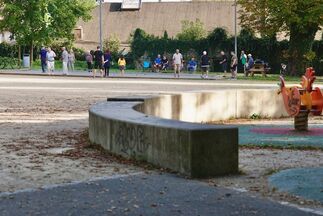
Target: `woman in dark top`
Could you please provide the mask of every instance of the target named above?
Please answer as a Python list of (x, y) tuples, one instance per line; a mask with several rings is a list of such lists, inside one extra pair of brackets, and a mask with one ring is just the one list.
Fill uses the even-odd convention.
[(104, 54), (104, 72), (105, 76), (104, 74), (105, 77), (109, 77), (109, 71), (112, 59), (109, 50), (106, 50)]
[(208, 72), (210, 64), (210, 61), (206, 51), (203, 51), (203, 55), (201, 57), (201, 65), (202, 73), (201, 77), (202, 79), (207, 78), (208, 78)]

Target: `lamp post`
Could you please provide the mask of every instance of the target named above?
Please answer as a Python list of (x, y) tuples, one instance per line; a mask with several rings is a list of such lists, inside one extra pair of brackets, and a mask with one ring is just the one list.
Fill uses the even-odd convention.
[(238, 55), (237, 52), (238, 51), (237, 48), (237, 1), (235, 0), (234, 7), (234, 26), (235, 42), (235, 54)]
[[(235, 41), (235, 46), (234, 44), (235, 54), (238, 59), (238, 55), (237, 51), (238, 53), (237, 42), (237, 0), (235, 0), (234, 3), (234, 31), (235, 37), (234, 35)], [(236, 71), (235, 71), (237, 74), (237, 68), (236, 66)]]
[(99, 2), (99, 35), (100, 33), (99, 37), (100, 39), (99, 38), (100, 42), (100, 49), (103, 50), (102, 34), (102, 1), (104, 0), (98, 0)]

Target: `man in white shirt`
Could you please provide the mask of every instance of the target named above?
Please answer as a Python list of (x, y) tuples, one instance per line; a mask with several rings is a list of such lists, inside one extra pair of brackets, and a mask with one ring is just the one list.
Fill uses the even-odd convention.
[(173, 56), (174, 73), (174, 75), (175, 79), (176, 77), (178, 78), (180, 77), (180, 73), (183, 62), (183, 58), (181, 52), (180, 54), (179, 49), (176, 49), (176, 52)]
[(52, 75), (54, 72), (55, 66), (54, 62), (55, 64), (55, 59), (56, 55), (54, 51), (52, 51), (50, 47), (48, 47), (47, 56), (46, 55), (47, 62), (47, 66), (49, 75)]
[(65, 47), (62, 47), (62, 59), (63, 71), (63, 75), (68, 75), (68, 66), (69, 56), (68, 52), (67, 52)]

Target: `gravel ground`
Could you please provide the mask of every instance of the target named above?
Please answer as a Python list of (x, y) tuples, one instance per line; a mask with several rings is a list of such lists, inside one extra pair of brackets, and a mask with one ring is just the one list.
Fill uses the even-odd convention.
[[(134, 173), (147, 171), (147, 165), (137, 165), (130, 161), (120, 159), (89, 146), (87, 139), (88, 115), (87, 111), (90, 105), (109, 97), (131, 95), (151, 95), (189, 91), (208, 91), (226, 88), (239, 87), (239, 81), (227, 81), (228, 83), (220, 81), (196, 81), (164, 80), (117, 79), (109, 80), (82, 78), (35, 77), (13, 76), (0, 76), (0, 192), (14, 191), (29, 188), (35, 188), (47, 185), (65, 183), (73, 181), (82, 181), (95, 177)], [(267, 176), (283, 169), (298, 167), (316, 167), (323, 166), (323, 152), (319, 150), (302, 150), (247, 148), (240, 148), (239, 157), (241, 175), (222, 177), (205, 180), (211, 184), (249, 191), (281, 201), (288, 201), (303, 206), (323, 209), (322, 204), (279, 192), (274, 188), (268, 187)], [(241, 89), (248, 85), (242, 82)]]

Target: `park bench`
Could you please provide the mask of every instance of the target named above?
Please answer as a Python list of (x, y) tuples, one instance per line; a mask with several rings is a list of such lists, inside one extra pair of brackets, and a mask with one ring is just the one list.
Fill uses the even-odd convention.
[(255, 73), (260, 73), (265, 77), (266, 77), (266, 73), (267, 71), (264, 64), (255, 63), (254, 65), (249, 71), (252, 77), (253, 76), (254, 76)]

